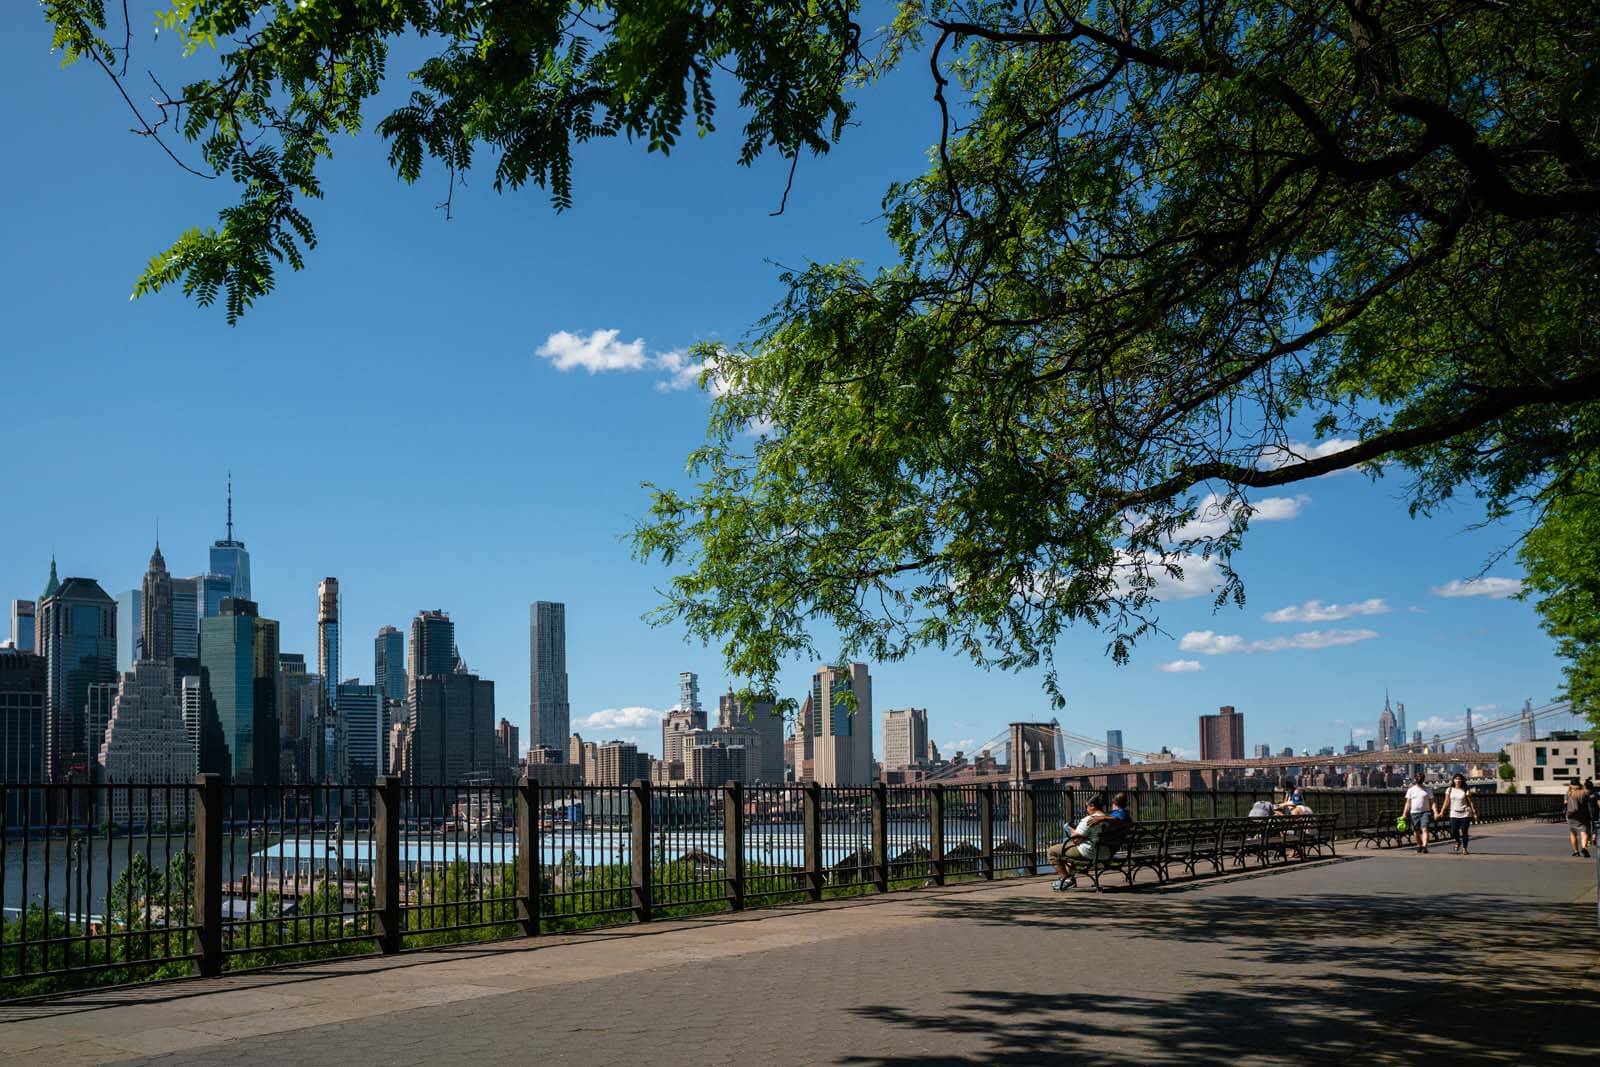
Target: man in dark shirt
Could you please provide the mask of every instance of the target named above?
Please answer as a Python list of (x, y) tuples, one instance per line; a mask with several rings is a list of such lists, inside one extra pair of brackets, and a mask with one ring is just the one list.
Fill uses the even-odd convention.
[(1112, 809), (1108, 818), (1129, 822), (1133, 821), (1128, 808), (1129, 798), (1125, 792), (1119, 792), (1112, 797)]

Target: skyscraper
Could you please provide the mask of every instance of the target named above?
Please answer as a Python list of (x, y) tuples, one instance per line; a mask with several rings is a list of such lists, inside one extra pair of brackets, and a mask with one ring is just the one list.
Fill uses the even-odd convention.
[(1218, 715), (1200, 715), (1199, 720), (1199, 744), (1201, 760), (1244, 759), (1244, 716), (1235, 712), (1235, 707), (1231, 706), (1221, 706)]
[(338, 749), (342, 751), (344, 766), (339, 781), (357, 785), (372, 784), (383, 771), (386, 742), (383, 727), (383, 697), (378, 687), (348, 681), (338, 685), (337, 706), (337, 722), (341, 737)]
[(199, 579), (191, 578), (172, 578), (172, 643), (175, 677), (180, 679), (188, 675), (198, 675), (198, 629), (200, 616)]
[[(0, 648), (0, 784), (32, 784), (44, 780), (47, 673), (44, 657), (20, 648)], [(6, 825), (15, 827), (29, 821), (38, 822), (37, 813), (24, 812), (19, 804), (9, 804), (4, 814)]]
[(1531, 698), (1526, 699), (1519, 720), (1519, 741), (1528, 742), (1536, 739), (1536, 732), (1535, 719), (1531, 703)]
[[(814, 780), (823, 786), (868, 785), (872, 780), (872, 689), (867, 665), (853, 662), (844, 672), (829, 666), (820, 667), (814, 674), (811, 693), (812, 711), (810, 727), (813, 743)], [(845, 696), (847, 692), (854, 696), (854, 709)]]
[(750, 768), (752, 780), (767, 783), (780, 783), (784, 781), (784, 718), (771, 700), (758, 700), (747, 706), (731, 691), (719, 697), (719, 726), (725, 730), (746, 728), (754, 731), (760, 738), (758, 766)]
[(566, 657), (565, 608), (563, 603), (538, 601), (530, 605), (530, 718), (532, 743), (561, 749), (566, 745), (570, 734), (570, 709)]
[(337, 698), (340, 673), (339, 616), (339, 586), (337, 578), (327, 576), (318, 586), (318, 611), (317, 624), (318, 652), (317, 659), (319, 672), (323, 677), (328, 707), (337, 715)]
[[(140, 658), (121, 679), (98, 755), (102, 780), (109, 784), (174, 783), (191, 781), (197, 769), (188, 737), (181, 696), (175, 684), (170, 660)], [(110, 790), (111, 820), (121, 826), (143, 825), (152, 814), (145, 808), (151, 799), (142, 790)], [(156, 814), (163, 814), (159, 792), (152, 798), (158, 802)]]
[(138, 658), (170, 665), (174, 657), (174, 618), (172, 581), (157, 541), (141, 586), (141, 642)]
[(1127, 763), (1123, 737), (1123, 730), (1107, 730), (1107, 753), (1106, 761), (1109, 766), (1121, 765)]
[[(522, 756), (519, 737), (520, 730), (505, 718), (501, 718), (496, 730), (495, 741), (495, 753), (498, 765), (496, 776), (502, 780), (514, 782), (519, 775)], [(552, 762), (560, 762), (560, 753), (551, 753), (556, 757)]]
[(1404, 702), (1396, 702), (1396, 747), (1405, 747), (1408, 736), (1405, 707)]
[(234, 596), (223, 600), (221, 615), (202, 621), (201, 650), (204, 713), (201, 770), (219, 773), (234, 784), (274, 784), (279, 781), (278, 666), (278, 622), (260, 617), (256, 603)]
[(117, 614), (115, 601), (92, 579), (71, 577), (58, 581), (55, 562), (52, 558), (50, 577), (38, 605), (38, 644), (47, 666), (45, 774), (50, 782), (89, 781), (92, 758), (85, 715), (91, 685), (113, 683), (117, 676)]
[(925, 765), (928, 744), (928, 723), (926, 709), (918, 708), (886, 709), (883, 721), (884, 746), (883, 765), (886, 770), (897, 770)]
[(407, 711), (409, 719), (407, 765), (409, 783), (424, 785), (458, 784), (470, 777), (493, 775), (495, 767), (494, 746), (495, 723), (494, 682), (469, 673), (442, 673), (411, 677)]
[(1386, 693), (1385, 705), (1379, 717), (1376, 733), (1376, 738), (1380, 751), (1398, 747), (1395, 742), (1396, 732), (1396, 720), (1390, 706), (1389, 698)]
[(680, 672), (679, 679), (680, 695), (678, 707), (683, 710), (700, 713), (703, 725), (704, 716), (699, 696), (698, 675), (694, 672)]
[(247, 600), (251, 599), (250, 557), (243, 541), (234, 540), (230, 472), (227, 493), (227, 533), (225, 539), (214, 542), (210, 550), (210, 572), (226, 576), (230, 582), (230, 596)]
[(186, 744), (192, 766), (197, 769), (201, 766), (201, 743), (204, 715), (203, 690), (199, 675), (183, 676), (179, 682), (180, 694), (180, 705)]
[(404, 701), (407, 689), (407, 680), (404, 657), (404, 636), (398, 628), (386, 625), (378, 631), (375, 642), (374, 681), (386, 699)]
[(1472, 716), (1472, 708), (1467, 706), (1465, 716), (1465, 735), (1459, 746), (1459, 750), (1465, 752), (1477, 752), (1479, 743), (1474, 727)]
[(454, 625), (447, 613), (437, 610), (420, 612), (412, 622), (409, 657), (409, 674), (411, 678), (427, 674), (439, 675), (449, 673), (454, 669), (456, 657)]
[(233, 580), (228, 575), (213, 573), (200, 574), (191, 579), (195, 584), (196, 588), (197, 620), (197, 634), (199, 619), (218, 617), (221, 613), (221, 604), (223, 600), (233, 595)]
[(117, 669), (120, 674), (130, 670), (134, 661), (139, 658), (143, 640), (143, 605), (141, 588), (122, 591), (116, 596), (117, 612), (117, 648), (118, 654)]
[(17, 599), (12, 601), (11, 620), (11, 639), (13, 647), (22, 651), (36, 651), (35, 603), (33, 600)]

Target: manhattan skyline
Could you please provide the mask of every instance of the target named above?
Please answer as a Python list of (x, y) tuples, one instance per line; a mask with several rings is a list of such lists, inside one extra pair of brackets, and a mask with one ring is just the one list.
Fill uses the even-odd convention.
[[(559, 216), (538, 197), (495, 197), (483, 182), (460, 192), (449, 224), (434, 211), (439, 190), (385, 179), (378, 141), (340, 142), (327, 180), (362, 185), (335, 213), (312, 206), (321, 236), (316, 272), (282, 277), (278, 293), (235, 329), (174, 293), (128, 302), (132, 276), (214, 190), (173, 175), (170, 161), (128, 137), (122, 106), (82, 70), (64, 72), (34, 34), (0, 40), (0, 82), (18, 99), (53, 98), (53, 109), (20, 113), (14, 139), (41, 167), (0, 173), (0, 188), (15, 206), (1, 301), (11, 326), (0, 367), (28, 432), (12, 435), (0, 552), (0, 600), (37, 599), (54, 553), (65, 575), (94, 577), (111, 596), (139, 585), (156, 521), (173, 576), (205, 572), (212, 543), (227, 539), (225, 488), (232, 469), (235, 537), (249, 546), (253, 598), (282, 625), (282, 648), (316, 658), (316, 583), (340, 578), (344, 674), (372, 681), (368, 650), (381, 625), (405, 628), (420, 608), (448, 610), (473, 670), (497, 682), (497, 707), (528, 741), (528, 605), (539, 600), (565, 603), (572, 728), (587, 737), (635, 737), (650, 752), (680, 671), (696, 670), (709, 693), (728, 686), (718, 655), (640, 621), (669, 572), (635, 564), (621, 539), (648, 505), (639, 483), (681, 484), (683, 459), (703, 438), (707, 401), (690, 383), (685, 348), (699, 338), (740, 338), (780, 294), (777, 267), (846, 254), (881, 263), (888, 248), (874, 219), (884, 173), (922, 164), (930, 105), (923, 82), (898, 75), (859, 112), (863, 127), (820, 167), (801, 166), (785, 214), (771, 219), (788, 166), (770, 159), (745, 172), (728, 166), (738, 138), (716, 134), (659, 161), (624, 145), (591, 145), (577, 160), (583, 196)], [(1467, 529), (1481, 514), (1472, 500), (1433, 519), (1408, 519), (1396, 480), (1373, 483), (1353, 472), (1266, 494), (1240, 557), (1249, 603), (1211, 613), (1203, 563), (1160, 613), (1167, 635), (1147, 638), (1124, 669), (1109, 663), (1101, 636), (1082, 628), (1063, 639), (1058, 658), (1068, 708), (1053, 712), (1034, 673), (982, 673), (954, 655), (927, 651), (901, 663), (870, 663), (880, 707), (926, 707), (941, 750), (993, 736), (1009, 719), (1051, 719), (1091, 736), (1121, 728), (1130, 749), (1193, 748), (1195, 717), (1229, 703), (1249, 716), (1252, 738), (1313, 749), (1374, 726), (1385, 686), (1407, 703), (1412, 727), (1492, 704), (1509, 711), (1557, 691), (1558, 665), (1529, 605), (1493, 596), (1503, 585), (1464, 586), (1518, 528)], [(795, 661), (783, 672), (783, 696), (802, 697), (816, 663)], [(97, 138), (120, 138), (117, 184), (105, 187)], [(1509, 559), (1489, 569), (1495, 579), (1519, 577)], [(486, 303), (505, 314), (463, 315)]]

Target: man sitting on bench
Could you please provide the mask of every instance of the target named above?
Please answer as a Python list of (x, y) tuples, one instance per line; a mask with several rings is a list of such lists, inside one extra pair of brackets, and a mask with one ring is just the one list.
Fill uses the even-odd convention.
[(1075, 886), (1075, 866), (1092, 864), (1103, 825), (1110, 817), (1105, 810), (1105, 798), (1097, 793), (1086, 802), (1087, 813), (1071, 831), (1066, 841), (1048, 848), (1047, 857), (1054, 867), (1059, 879), (1050, 885), (1053, 890), (1062, 891)]

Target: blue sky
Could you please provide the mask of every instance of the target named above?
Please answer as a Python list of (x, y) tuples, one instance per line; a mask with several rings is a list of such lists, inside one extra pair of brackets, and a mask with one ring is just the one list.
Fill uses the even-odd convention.
[[(566, 601), (573, 719), (587, 737), (633, 736), (657, 749), (653, 715), (675, 700), (677, 671), (697, 670), (708, 695), (726, 683), (715, 654), (641, 621), (666, 573), (632, 562), (622, 538), (647, 505), (640, 482), (676, 480), (704, 428), (708, 401), (697, 389), (669, 390), (672, 354), (701, 338), (739, 338), (779, 298), (778, 264), (886, 255), (877, 206), (887, 182), (920, 172), (937, 118), (922, 69), (898, 77), (865, 99), (859, 124), (827, 160), (803, 159), (786, 214), (773, 219), (786, 169), (775, 159), (741, 170), (733, 115), (720, 133), (663, 158), (622, 143), (580, 149), (574, 210), (557, 216), (538, 189), (497, 197), (485, 171), (456, 194), (453, 221), (440, 214), (441, 174), (408, 188), (392, 178), (375, 135), (341, 144), (325, 176), (330, 201), (310, 206), (322, 246), (237, 328), (175, 293), (128, 301), (140, 266), (187, 226), (209, 224), (227, 189), (187, 176), (136, 136), (112, 87), (88, 67), (59, 71), (42, 23), (0, 34), (0, 89), (15, 101), (0, 195), (7, 207), (6, 256), (0, 262), (0, 396), (9, 448), (0, 499), (0, 600), (38, 595), (54, 551), (63, 573), (95, 577), (113, 594), (138, 583), (158, 519), (166, 558), (176, 574), (202, 571), (208, 542), (223, 535), (225, 471), (233, 469), (237, 535), (249, 545), (262, 613), (281, 620), (284, 650), (312, 653), (316, 582), (336, 574), (345, 596), (345, 674), (371, 678), (371, 636), (427, 607), (450, 611), (467, 662), (496, 683), (499, 712), (527, 728), (527, 604), (536, 598)], [(1198, 571), (1161, 611), (1168, 637), (1150, 639), (1119, 669), (1094, 632), (1074, 633), (1058, 649), (1068, 728), (1094, 736), (1121, 726), (1130, 749), (1195, 748), (1195, 716), (1230, 702), (1247, 716), (1247, 743), (1317, 747), (1373, 727), (1387, 686), (1412, 718), (1456, 722), (1466, 706), (1513, 708), (1556, 692), (1560, 668), (1530, 606), (1501, 596), (1436, 594), (1475, 574), (1514, 530), (1471, 530), (1473, 503), (1433, 520), (1408, 519), (1398, 478), (1376, 484), (1351, 473), (1276, 493), (1236, 561), (1247, 582), (1248, 606), (1213, 613)], [(900, 664), (873, 665), (876, 706), (925, 705), (941, 745), (990, 738), (1008, 721), (1052, 716), (1036, 675), (984, 673), (953, 657), (928, 652)], [(556, 366), (560, 355), (609, 354), (644, 366), (604, 373)], [(1265, 615), (1311, 601), (1342, 609), (1290, 613), (1311, 621), (1270, 622)], [(802, 693), (810, 667), (795, 663), (784, 683)], [(1515, 581), (1514, 560), (1490, 574)]]

